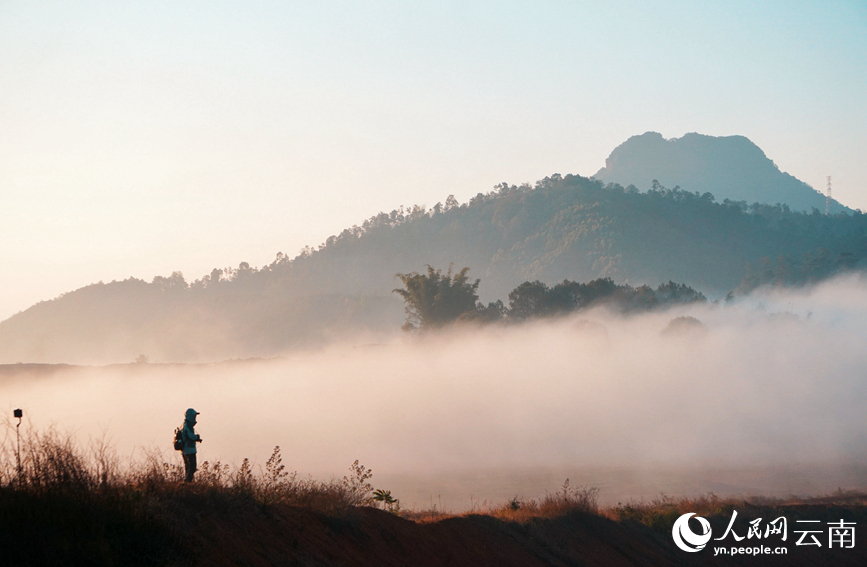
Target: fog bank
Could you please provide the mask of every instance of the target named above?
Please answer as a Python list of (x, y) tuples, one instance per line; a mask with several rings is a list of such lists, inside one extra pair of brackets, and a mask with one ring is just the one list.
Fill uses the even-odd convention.
[[(364, 345), (346, 343), (281, 359), (201, 365), (142, 364), (99, 367), (70, 367), (29, 373), (5, 368), (0, 389), (6, 408), (23, 407), (26, 418), (22, 428), (56, 426), (86, 440), (107, 431), (121, 455), (136, 454), (140, 447), (160, 446), (172, 458), (170, 439), (187, 406), (199, 410), (200, 460), (240, 462), (245, 456), (262, 465), (277, 444), (289, 469), (321, 476), (342, 475), (355, 458), (374, 470), (374, 485), (403, 490), (405, 503), (426, 507), (446, 490), (451, 508), (468, 508), (470, 497), (494, 500), (512, 492), (530, 497), (561, 484), (564, 478), (603, 486), (603, 501), (667, 491), (820, 491), (844, 482), (850, 489), (864, 479), (867, 419), (864, 376), (867, 365), (867, 283), (852, 276), (810, 290), (756, 293), (732, 304), (698, 306), (625, 318), (599, 310), (574, 317), (509, 327), (464, 328), (420, 337), (401, 336), (386, 344)], [(673, 317), (692, 316), (703, 324), (668, 327)]]

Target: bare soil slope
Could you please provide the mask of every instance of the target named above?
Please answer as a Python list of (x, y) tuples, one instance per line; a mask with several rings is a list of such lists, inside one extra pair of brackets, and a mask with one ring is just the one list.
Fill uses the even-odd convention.
[[(861, 543), (867, 514), (862, 495), (848, 502), (842, 497), (807, 504), (755, 505), (745, 502), (734, 504), (742, 519), (787, 517), (789, 524), (787, 541), (746, 539), (736, 543), (729, 535), (723, 543), (727, 546), (787, 546), (787, 555), (714, 555), (714, 541), (698, 553), (687, 553), (674, 546), (670, 527), (683, 510), (673, 508), (642, 508), (640, 521), (576, 511), (553, 517), (530, 517), (518, 522), (487, 515), (466, 515), (425, 522), (406, 519), (378, 509), (365, 507), (334, 510), (324, 513), (285, 504), (263, 505), (244, 495), (179, 488), (159, 499), (119, 500), (96, 493), (86, 498), (59, 494), (31, 495), (4, 486), (0, 491), (0, 564), (14, 566), (112, 566), (116, 565), (219, 566), (342, 566), (363, 567), (494, 566), (498, 567), (573, 566), (756, 565), (830, 566), (867, 564), (867, 547)], [(796, 546), (798, 519), (817, 520), (823, 526), (841, 519), (857, 523), (854, 549), (829, 549), (824, 535), (822, 548)], [(725, 533), (733, 502), (703, 514), (710, 521), (714, 535)], [(745, 523), (736, 525), (743, 536)]]
[[(190, 549), (195, 564), (226, 566), (242, 565), (257, 566), (289, 565), (331, 566), (472, 566), (523, 567), (542, 566), (723, 565), (867, 565), (867, 548), (838, 549), (795, 547), (791, 531), (787, 542), (789, 554), (778, 556), (714, 556), (710, 547), (692, 555), (676, 548), (668, 531), (655, 531), (639, 523), (614, 521), (597, 515), (576, 513), (554, 519), (538, 518), (526, 523), (510, 522), (483, 515), (471, 515), (420, 524), (373, 508), (356, 509), (344, 518), (335, 519), (298, 509), (284, 507), (272, 509), (257, 517), (229, 517), (203, 509), (197, 513), (201, 529), (195, 531), (195, 550)], [(805, 515), (818, 518), (858, 517), (861, 526), (867, 518), (863, 509), (854, 510), (835, 506), (810, 507)], [(724, 529), (718, 518), (712, 521), (715, 533)], [(757, 545), (754, 539), (740, 543)]]

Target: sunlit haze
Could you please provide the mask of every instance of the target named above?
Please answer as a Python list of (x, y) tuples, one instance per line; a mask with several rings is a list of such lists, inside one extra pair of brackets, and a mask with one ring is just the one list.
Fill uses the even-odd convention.
[[(34, 304), (94, 282), (183, 272), (190, 282), (217, 267), (267, 264), (279, 251), (291, 255), (377, 213), (412, 204), (434, 205), (452, 194), (462, 202), (500, 182), (530, 183), (556, 172), (593, 176), (614, 148), (631, 136), (653, 130), (670, 139), (688, 133), (747, 136), (785, 171), (821, 190), (832, 174), (835, 198), (848, 207), (867, 209), (867, 68), (867, 8), (863, 2), (438, 2), (429, 4), (389, 2), (5, 2), (0, 8), (0, 321)], [(467, 446), (439, 459), (467, 462), (554, 455), (580, 461), (597, 449), (572, 436), (603, 421), (602, 411), (632, 415), (639, 399), (605, 407), (613, 388), (621, 391), (645, 365), (636, 360), (653, 341), (623, 359), (593, 361), (586, 384), (578, 387), (566, 358), (553, 357), (553, 376), (527, 399), (565, 391), (556, 435), (541, 445), (528, 435), (506, 447), (487, 439), (494, 431), (482, 428), (473, 433), (487, 454)], [(300, 376), (280, 386), (280, 397), (292, 399), (292, 388), (330, 389), (364, 399), (380, 421), (401, 414), (400, 394), (414, 372), (374, 375), (367, 351), (350, 351), (322, 362), (340, 371), (314, 385), (307, 373), (319, 359), (296, 359), (262, 372)], [(436, 411), (476, 406), (491, 428), (511, 427), (536, 410), (497, 406), (494, 398), (447, 381), (441, 399), (418, 396), (418, 428), (449, 421)], [(712, 412), (712, 424), (732, 423), (733, 438), (761, 445), (780, 414), (771, 409), (748, 437), (745, 422), (716, 407), (700, 384), (680, 412), (690, 448), (697, 448), (702, 411)], [(120, 409), (99, 389), (80, 402), (118, 430), (118, 441), (127, 447), (129, 420), (142, 421), (144, 410)], [(796, 360), (775, 366), (761, 392), (780, 391), (790, 371), (800, 370), (800, 387), (809, 388), (823, 368), (844, 379), (830, 354), (810, 361), (811, 373)], [(654, 352), (650, 385), (671, 380), (684, 387), (700, 378), (703, 364), (698, 357), (668, 366)], [(366, 438), (366, 455), (394, 467), (425, 450), (401, 438), (379, 442)], [(286, 433), (262, 436), (258, 456), (275, 440), (289, 445), (312, 407), (304, 403), (281, 421), (258, 424)], [(486, 353), (469, 361), (482, 389), (507, 384), (501, 395), (519, 397), (518, 374), (501, 377), (485, 370)], [(207, 407), (202, 421), (229, 433), (250, 408)], [(335, 431), (383, 435), (376, 424), (353, 426), (363, 406), (355, 405), (329, 421)], [(333, 465), (361, 452), (354, 437), (304, 465)], [(381, 346), (408, 371), (428, 359), (414, 345)], [(730, 324), (711, 331), (728, 346), (704, 357), (735, 356)], [(348, 381), (346, 356), (369, 374), (364, 381)], [(661, 323), (650, 315), (630, 333), (649, 333)], [(214, 452), (238, 456), (238, 444), (212, 442)], [(717, 379), (739, 383), (735, 360)], [(255, 399), (277, 382), (267, 381), (249, 390)], [(807, 407), (804, 391), (782, 391)], [(466, 343), (487, 351), (487, 335)], [(567, 335), (558, 332), (552, 347), (563, 350)], [(216, 380), (239, 381), (243, 377), (221, 371)], [(565, 403), (598, 408), (589, 416)], [(216, 404), (213, 391), (204, 391), (203, 405)], [(173, 421), (175, 414), (157, 414), (152, 419)], [(380, 394), (362, 388), (380, 382)], [(545, 333), (529, 340), (539, 349)], [(784, 435), (795, 444), (796, 427)]]
[[(277, 359), (202, 365), (143, 364), (55, 369), (55, 375), (16, 379), (4, 385), (4, 396), (24, 408), (27, 426), (75, 433), (80, 442), (106, 434), (121, 455), (141, 458), (143, 450), (158, 448), (170, 459), (167, 440), (188, 405), (199, 411), (200, 459), (237, 464), (246, 456), (260, 467), (279, 444), (286, 465), (302, 474), (341, 475), (356, 458), (374, 470), (375, 485), (393, 488), (407, 506), (428, 506), (430, 500), (458, 511), (471, 507), (470, 496), (498, 503), (515, 494), (536, 498), (545, 490), (554, 490), (566, 478), (600, 488), (602, 501), (712, 491), (721, 494), (809, 494), (862, 482), (865, 469), (864, 337), (867, 320), (867, 282), (852, 275), (800, 292), (760, 292), (726, 305), (704, 305), (628, 317), (597, 310), (572, 317), (517, 326), (470, 327), (417, 337), (399, 334), (380, 344), (347, 343)], [(674, 316), (692, 315), (704, 325), (678, 332), (664, 332)]]

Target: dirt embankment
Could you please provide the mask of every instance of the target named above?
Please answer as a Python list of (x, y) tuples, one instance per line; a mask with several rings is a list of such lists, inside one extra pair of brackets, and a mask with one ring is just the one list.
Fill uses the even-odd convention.
[(484, 515), (457, 517), (429, 523), (416, 523), (376, 509), (357, 509), (345, 518), (329, 518), (297, 509), (284, 508), (272, 510), (256, 519), (235, 519), (229, 525), (215, 518), (203, 518), (196, 546), (199, 564), (227, 566), (315, 565), (378, 566), (477, 566), (522, 567), (564, 565), (657, 565), (671, 563), (670, 551), (650, 533), (641, 533), (609, 520), (588, 515), (552, 520), (542, 519), (526, 524), (506, 522)]
[[(442, 566), (469, 567), (730, 565), (809, 566), (867, 565), (867, 544), (861, 543), (867, 519), (867, 505), (829, 504), (755, 506), (738, 502), (739, 519), (787, 517), (789, 522), (785, 555), (714, 555), (715, 541), (698, 553), (681, 552), (672, 542), (671, 525), (681, 510), (672, 510), (648, 524), (632, 520), (613, 520), (601, 515), (576, 511), (553, 517), (533, 517), (520, 521), (507, 521), (488, 515), (467, 515), (426, 522), (415, 522), (378, 509), (362, 507), (336, 510), (327, 514), (284, 504), (265, 505), (242, 495), (178, 490), (160, 499), (134, 498), (114, 500), (96, 495), (75, 499), (62, 496), (29, 495), (6, 488), (0, 490), (0, 565), (19, 566), (222, 566), (423, 567)], [(822, 547), (796, 546), (796, 520), (819, 520), (821, 527), (841, 519), (855, 523), (855, 548), (827, 549), (827, 533), (821, 537)], [(725, 533), (731, 509), (714, 514), (705, 513), (715, 535)], [(779, 541), (748, 539), (738, 542), (728, 537), (725, 546), (779, 546)], [(746, 522), (737, 525), (743, 537)]]
[[(693, 554), (675, 548), (669, 531), (656, 531), (636, 522), (618, 522), (594, 514), (576, 513), (556, 518), (537, 518), (525, 523), (510, 522), (483, 515), (456, 517), (428, 523), (418, 523), (372, 508), (355, 509), (343, 518), (332, 518), (291, 507), (275, 507), (262, 511), (254, 517), (248, 515), (231, 517), (200, 511), (198, 527), (191, 532), (190, 559), (199, 565), (232, 566), (271, 566), (278, 565), (383, 567), (486, 566), (493, 567), (671, 565), (867, 565), (867, 544), (850, 549), (838, 549), (795, 547), (791, 527), (786, 543), (788, 554), (776, 556), (713, 556), (712, 543), (703, 551)], [(862, 527), (867, 518), (865, 509), (829, 507), (812, 507), (810, 512), (798, 511), (796, 515), (824, 520), (832, 518), (856, 519)], [(738, 545), (759, 545), (755, 540), (745, 540)], [(712, 518), (715, 533), (722, 518)]]

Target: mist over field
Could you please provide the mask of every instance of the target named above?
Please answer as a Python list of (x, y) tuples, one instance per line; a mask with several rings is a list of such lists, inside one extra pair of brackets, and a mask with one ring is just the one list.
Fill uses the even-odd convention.
[[(576, 316), (509, 326), (458, 326), (446, 331), (419, 335), (398, 334), (376, 345), (346, 342), (277, 359), (194, 365), (133, 364), (98, 367), (49, 367), (52, 371), (4, 372), (2, 390), (7, 410), (21, 406), (26, 414), (22, 429), (55, 427), (73, 433), (83, 443), (106, 432), (121, 455), (141, 456), (142, 448), (159, 447), (173, 460), (170, 438), (188, 406), (199, 410), (199, 460), (239, 463), (245, 456), (261, 466), (278, 444), (289, 469), (318, 476), (343, 475), (355, 458), (373, 469), (375, 486), (392, 489), (405, 505), (426, 506), (439, 503), (459, 510), (470, 506), (469, 497), (501, 501), (514, 493), (532, 497), (556, 488), (565, 478), (601, 487), (603, 502), (629, 497), (654, 497), (656, 492), (813, 492), (835, 488), (864, 488), (867, 454), (864, 369), (867, 365), (867, 280), (851, 275), (798, 291), (758, 291), (733, 303), (704, 304), (626, 317), (596, 310)], [(672, 318), (692, 316), (703, 324), (671, 325)], [(6, 441), (14, 440), (14, 427), (9, 427)]]

